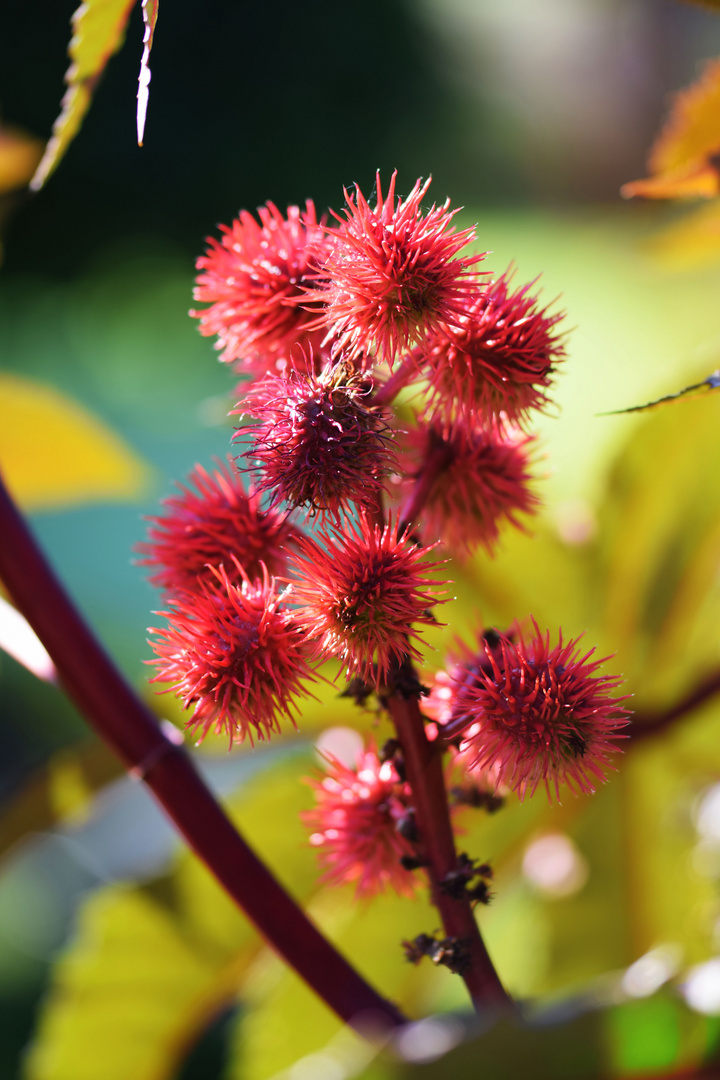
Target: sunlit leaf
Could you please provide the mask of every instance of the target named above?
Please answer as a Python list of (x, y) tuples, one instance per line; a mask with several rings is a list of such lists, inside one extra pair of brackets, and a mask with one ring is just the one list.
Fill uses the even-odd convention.
[(143, 142), (151, 76), (149, 61), (158, 14), (159, 0), (142, 0), (142, 10), (144, 27), (143, 46), (137, 98), (137, 133), (138, 145), (142, 146)]
[(149, 477), (148, 469), (128, 446), (87, 411), (52, 388), (11, 374), (0, 374), (0, 464), (10, 489), (25, 509), (35, 510), (74, 505), (79, 503), (136, 499), (146, 488)]
[(43, 152), (43, 142), (16, 128), (8, 127), (0, 127), (0, 195), (24, 187), (29, 181), (36, 169)]
[(98, 82), (109, 59), (123, 44), (127, 21), (135, 0), (85, 0), (72, 16), (72, 36), (68, 50), (71, 63), (65, 75), (67, 89), (62, 100), (61, 111), (53, 126), (53, 132), (30, 185), (33, 190), (39, 190), (56, 167), (79, 130)]
[(647, 197), (672, 198), (705, 196), (712, 197), (720, 192), (720, 180), (712, 158), (720, 149), (720, 60), (712, 60), (706, 64), (700, 77), (694, 84), (676, 94), (669, 116), (649, 155), (648, 164), (651, 180), (631, 182), (621, 189), (624, 196), (643, 195)]

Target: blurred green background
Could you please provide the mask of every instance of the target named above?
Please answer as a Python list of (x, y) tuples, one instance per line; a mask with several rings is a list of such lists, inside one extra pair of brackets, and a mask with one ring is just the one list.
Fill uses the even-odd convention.
[[(217, 224), (268, 199), (341, 207), (343, 184), (371, 190), (375, 171), (398, 168), (400, 190), (432, 172), (434, 198), (465, 207), (459, 221), (478, 224), (478, 244), (497, 273), (514, 259), (520, 281), (540, 276), (544, 296), (568, 310), (569, 354), (548, 415), (538, 420), (538, 489), (545, 507), (528, 536), (505, 532), (498, 556), (451, 568), (457, 597), (433, 638), (430, 673), (457, 632), (469, 636), (479, 616), (500, 626), (527, 614), (616, 656), (638, 709), (662, 708), (720, 665), (720, 402), (711, 396), (640, 417), (597, 417), (682, 387), (720, 366), (719, 268), (678, 271), (652, 258), (646, 241), (676, 215), (675, 209), (619, 202), (618, 185), (640, 175), (669, 91), (692, 79), (699, 59), (720, 53), (720, 17), (670, 0), (439, 0), (250, 4), (211, 0), (160, 6), (145, 148), (134, 145), (134, 109), (142, 27), (135, 10), (124, 50), (111, 60), (81, 134), (42, 194), (6, 198), (0, 302), (2, 372), (53, 388), (103, 423), (146, 468), (146, 487), (132, 498), (97, 495), (33, 512), (33, 525), (66, 584), (129, 678), (145, 692), (146, 629), (157, 601), (131, 554), (160, 498), (194, 465), (228, 453), (233, 380), (189, 317), (194, 261)], [(0, 659), (0, 715), (4, 737), (0, 781), (0, 1076), (44, 1080), (230, 1080), (342, 1080), (351, 1076), (476, 1076), (479, 1057), (498, 1076), (523, 1074), (508, 1047), (526, 1045), (537, 1077), (541, 1057), (551, 1077), (644, 1075), (696, 1061), (715, 1046), (720, 997), (710, 964), (720, 949), (719, 711), (712, 705), (665, 736), (629, 748), (618, 776), (597, 795), (549, 809), (543, 797), (464, 820), (463, 848), (497, 866), (497, 897), (481, 920), (502, 976), (518, 996), (562, 1004), (540, 1034), (497, 1033), (432, 1064), (364, 1060), (360, 1046), (267, 954), (136, 787), (123, 779), (62, 696), (4, 655)], [(252, 754), (202, 751), (203, 766), (253, 842), (365, 973), (414, 1016), (464, 1006), (462, 989), (447, 972), (404, 966), (397, 941), (436, 926), (424, 903), (385, 898), (360, 909), (346, 891), (320, 888), (297, 814), (310, 795), (297, 779), (313, 769), (312, 739), (327, 724), (369, 729), (375, 722), (329, 692), (305, 718), (301, 735)], [(4, 120), (45, 138), (58, 109), (72, 3), (15, 3), (2, 7), (0, 105)], [(39, 415), (25, 432), (34, 471), (62, 490), (66, 449)], [(154, 698), (158, 712), (180, 721), (171, 700)], [(542, 878), (554, 852), (567, 874)]]

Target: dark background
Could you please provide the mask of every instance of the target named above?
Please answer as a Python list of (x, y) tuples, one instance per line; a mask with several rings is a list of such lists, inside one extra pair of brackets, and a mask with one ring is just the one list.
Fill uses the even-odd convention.
[[(201, 238), (243, 206), (254, 207), (270, 198), (282, 206), (313, 196), (319, 208), (342, 205), (342, 186), (357, 182), (371, 189), (375, 169), (400, 171), (400, 190), (432, 172), (437, 200), (452, 192), (454, 205), (554, 204), (615, 200), (620, 182), (642, 173), (645, 152), (658, 121), (663, 94), (692, 76), (698, 56), (711, 55), (718, 41), (720, 24), (709, 11), (667, 0), (604, 0), (578, 7), (570, 21), (557, 0), (517, 6), (515, 24), (493, 27), (494, 0), (466, 0), (451, 6), (461, 20), (446, 18), (439, 0), (369, 0), (353, 4), (327, 0), (280, 0), (259, 4), (226, 0), (167, 0), (161, 5), (152, 58), (152, 83), (144, 149), (135, 145), (135, 98), (143, 35), (140, 5), (132, 13), (125, 46), (111, 59), (81, 133), (46, 189), (33, 199), (18, 198), (6, 234), (5, 274), (25, 271), (63, 276), (80, 271), (97, 252), (130, 235), (170, 238), (195, 256)], [(6, 0), (1, 9), (0, 106), (4, 120), (46, 138), (59, 108), (73, 0)], [(461, 18), (475, 23), (475, 36), (466, 33)]]

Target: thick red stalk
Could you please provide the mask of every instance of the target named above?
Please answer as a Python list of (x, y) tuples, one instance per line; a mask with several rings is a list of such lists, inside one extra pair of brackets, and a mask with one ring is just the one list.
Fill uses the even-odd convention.
[(344, 1021), (365, 1024), (375, 1015), (377, 1021), (394, 1026), (404, 1022), (400, 1012), (371, 988), (313, 925), (235, 829), (183, 751), (164, 736), (154, 715), (124, 680), (80, 616), (51, 569), (0, 479), (0, 577), (15, 603), (41, 639), (57, 668), (61, 683), (88, 721), (134, 774), (143, 779), (191, 847), (270, 944)]
[(421, 847), (427, 860), (433, 901), (440, 913), (446, 935), (466, 941), (470, 956), (470, 966), (463, 976), (476, 1009), (507, 1009), (513, 1004), (497, 975), (483, 941), (468, 897), (454, 898), (441, 891), (440, 884), (447, 874), (455, 870), (457, 859), (444, 781), (442, 757), (437, 746), (427, 740), (417, 696), (405, 697), (401, 692), (396, 692), (386, 699), (402, 748), (407, 779), (412, 789)]
[(424, 507), (439, 473), (446, 468), (452, 459), (452, 452), (447, 444), (438, 440), (436, 444), (432, 445), (417, 475), (413, 486), (400, 514), (400, 530), (416, 523)]

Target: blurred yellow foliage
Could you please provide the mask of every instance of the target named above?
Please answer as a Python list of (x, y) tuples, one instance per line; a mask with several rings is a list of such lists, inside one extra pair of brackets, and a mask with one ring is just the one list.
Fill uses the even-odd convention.
[(149, 476), (148, 468), (127, 445), (88, 412), (50, 387), (4, 372), (0, 377), (0, 464), (10, 489), (26, 510), (49, 509), (78, 503), (136, 499), (146, 487)]
[(43, 152), (43, 143), (17, 128), (0, 127), (0, 195), (24, 187), (34, 173)]
[(629, 183), (622, 188), (622, 194), (626, 197), (637, 195), (653, 198), (712, 197), (720, 194), (720, 176), (711, 159), (720, 149), (720, 60), (711, 60), (705, 66), (699, 79), (693, 84), (676, 95), (667, 121), (651, 150), (648, 162), (650, 178)]

